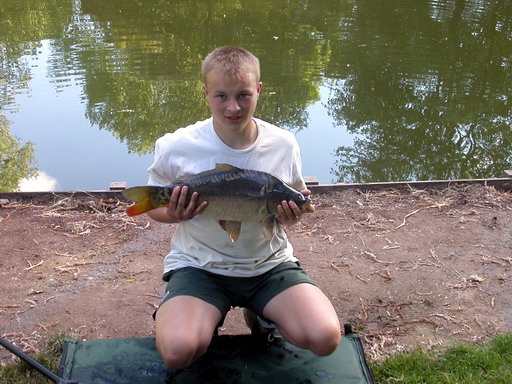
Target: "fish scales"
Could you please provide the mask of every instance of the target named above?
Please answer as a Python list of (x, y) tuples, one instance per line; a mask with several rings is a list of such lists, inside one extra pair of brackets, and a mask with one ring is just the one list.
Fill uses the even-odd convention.
[[(219, 195), (226, 196), (233, 196), (239, 199), (247, 200), (249, 198), (264, 197), (271, 181), (261, 172), (254, 171), (248, 172), (244, 170), (229, 172), (223, 172), (213, 175), (207, 175), (197, 178), (195, 182), (191, 182), (186, 180), (175, 185), (188, 185), (190, 192), (198, 192), (199, 194), (211, 196)], [(207, 200), (205, 196), (204, 200)]]

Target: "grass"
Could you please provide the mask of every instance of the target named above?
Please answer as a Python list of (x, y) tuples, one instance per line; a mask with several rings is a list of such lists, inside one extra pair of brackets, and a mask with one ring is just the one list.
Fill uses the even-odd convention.
[(438, 353), (430, 352), (425, 352), (418, 350), (412, 353), (396, 355), (381, 362), (371, 363), (371, 369), (378, 384), (392, 383), (409, 384), (483, 384), (487, 383), (500, 384), (512, 384), (512, 333), (498, 336), (488, 344), (459, 345)]
[[(459, 345), (440, 352), (426, 352), (418, 350), (411, 353), (395, 355), (381, 362), (372, 362), (370, 365), (377, 384), (399, 383), (404, 384), (508, 384), (512, 383), (512, 332), (498, 336), (489, 343)], [(5, 384), (41, 384), (49, 381), (42, 378), (40, 374), (23, 362), (18, 362), (0, 368), (0, 383)], [(57, 372), (63, 344), (66, 335), (60, 334), (50, 338), (40, 353), (32, 357), (51, 370)]]
[[(19, 360), (18, 362), (0, 367), (0, 383), (5, 384), (37, 384), (50, 383), (50, 381), (41, 374), (27, 364)], [(45, 345), (38, 354), (31, 356), (31, 357), (50, 370), (57, 373), (63, 348), (65, 338), (70, 336), (59, 333), (48, 339)]]

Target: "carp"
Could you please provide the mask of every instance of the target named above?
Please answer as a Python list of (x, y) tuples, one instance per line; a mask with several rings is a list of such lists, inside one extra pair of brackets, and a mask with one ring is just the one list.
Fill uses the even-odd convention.
[(165, 186), (141, 186), (129, 188), (123, 191), (123, 195), (129, 200), (137, 203), (128, 207), (126, 212), (130, 216), (138, 215), (158, 207), (168, 206), (172, 192), (175, 187), (186, 185), (189, 189), (187, 197), (187, 202), (193, 192), (198, 192), (198, 205), (203, 201), (208, 201), (207, 205), (200, 215), (218, 220), (220, 225), (228, 234), (233, 243), (238, 239), (243, 222), (263, 222), (265, 234), (271, 236), (275, 222), (275, 217), (278, 213), (277, 207), (283, 200), (294, 201), (303, 213), (314, 212), (315, 209), (310, 198), (277, 177), (265, 172), (238, 168), (231, 165), (218, 163), (215, 168), (190, 177), (179, 178), (175, 183)]

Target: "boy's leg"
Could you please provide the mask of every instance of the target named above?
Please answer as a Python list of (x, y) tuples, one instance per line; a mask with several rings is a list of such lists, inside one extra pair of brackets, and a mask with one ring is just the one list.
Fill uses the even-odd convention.
[(316, 354), (322, 356), (332, 354), (337, 348), (341, 339), (341, 330), (338, 317), (330, 301), (317, 286), (307, 283), (300, 283), (287, 288), (269, 301), (264, 308), (263, 313), (264, 317), (276, 324), (281, 335), (289, 342), (301, 348), (310, 350)]
[(216, 327), (222, 319), (222, 315), (219, 309), (213, 305), (193, 296), (175, 296), (163, 303), (156, 313), (156, 343), (158, 351), (166, 364), (173, 369), (181, 369), (186, 367), (195, 359), (205, 353), (210, 343)]

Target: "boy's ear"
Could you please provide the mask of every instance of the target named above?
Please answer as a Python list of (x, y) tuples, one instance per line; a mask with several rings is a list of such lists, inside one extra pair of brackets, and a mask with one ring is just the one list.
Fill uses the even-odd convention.
[(257, 87), (257, 91), (258, 97), (259, 97), (263, 84), (262, 82), (259, 82)]
[(207, 96), (208, 96), (208, 91), (206, 83), (205, 85), (204, 83), (202, 87), (204, 95)]

